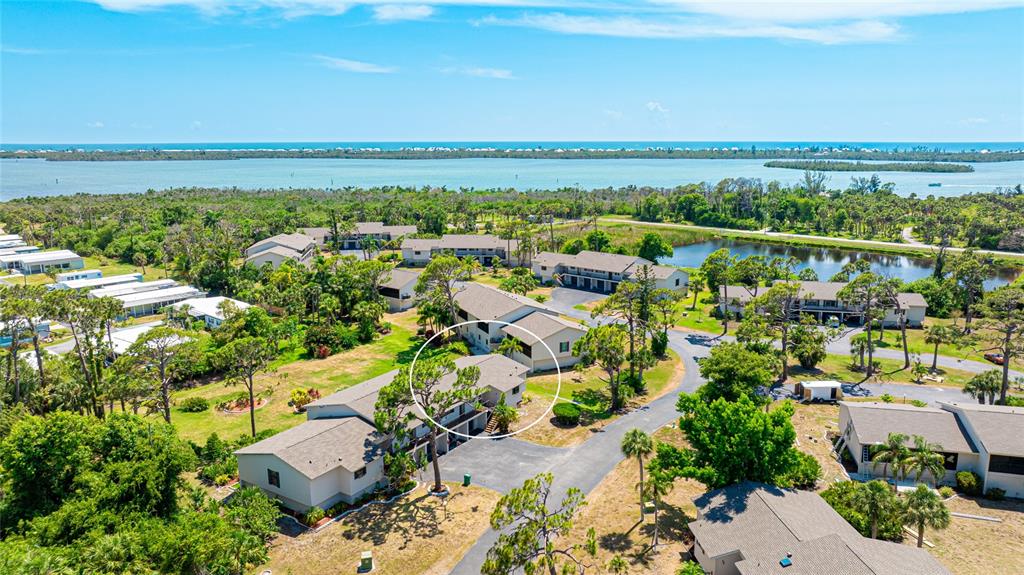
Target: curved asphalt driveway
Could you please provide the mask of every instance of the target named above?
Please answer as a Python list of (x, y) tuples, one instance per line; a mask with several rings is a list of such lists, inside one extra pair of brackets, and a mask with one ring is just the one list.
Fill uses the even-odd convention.
[[(548, 447), (512, 438), (498, 440), (474, 439), (452, 451), (440, 460), (444, 480), (459, 482), (467, 472), (476, 484), (504, 493), (523, 484), (524, 480), (543, 472), (551, 472), (554, 477), (554, 498), (558, 501), (569, 487), (577, 487), (587, 495), (623, 458), (619, 447), (625, 431), (635, 428), (651, 433), (677, 419), (675, 404), (679, 393), (695, 391), (705, 381), (699, 376), (698, 358), (707, 356), (713, 346), (720, 341), (712, 334), (671, 330), (669, 334), (669, 347), (683, 359), (685, 375), (670, 392), (642, 407), (618, 418), (578, 446), (565, 448)], [(890, 394), (899, 400), (946, 401), (962, 401), (966, 398), (958, 388), (921, 385), (889, 384), (865, 384), (861, 385), (844, 385), (844, 393), (853, 396)], [(589, 312), (573, 307), (601, 299), (602, 295), (556, 287), (547, 305), (565, 315), (583, 320), (592, 325), (609, 318), (592, 319)], [(498, 533), (489, 529), (476, 542), (451, 572), (455, 575), (477, 575), (489, 549), (497, 539)], [(980, 372), (992, 367), (976, 362), (961, 361), (940, 356), (940, 366), (952, 361), (949, 367)], [(829, 352), (849, 355), (849, 345), (836, 343)], [(890, 357), (882, 352), (894, 353), (897, 358), (903, 357), (898, 350), (876, 350), (878, 357)]]

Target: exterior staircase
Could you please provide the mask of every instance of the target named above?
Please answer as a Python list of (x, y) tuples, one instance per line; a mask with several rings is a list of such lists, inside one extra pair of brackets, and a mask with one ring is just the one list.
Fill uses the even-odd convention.
[(483, 433), (488, 435), (493, 434), (497, 429), (497, 418), (493, 417), (493, 415), (489, 415), (487, 425), (486, 425)]

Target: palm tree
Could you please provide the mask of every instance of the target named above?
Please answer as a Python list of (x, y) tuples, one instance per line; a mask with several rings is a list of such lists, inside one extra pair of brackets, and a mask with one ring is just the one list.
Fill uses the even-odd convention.
[(939, 346), (944, 343), (951, 343), (954, 341), (956, 334), (955, 328), (951, 328), (940, 324), (934, 324), (925, 329), (925, 343), (933, 345), (933, 360), (931, 370), (933, 373), (937, 371), (937, 361)]
[(922, 547), (924, 539), (924, 530), (926, 526), (936, 529), (945, 529), (950, 523), (950, 513), (938, 495), (933, 491), (923, 484), (919, 484), (916, 489), (906, 496), (904, 516), (905, 523), (916, 527), (918, 535), (917, 540), (917, 547)]
[(615, 555), (608, 563), (607, 568), (609, 572), (616, 574), (626, 573), (629, 567), (628, 562), (619, 555)]
[(996, 394), (1000, 392), (1002, 384), (1002, 376), (1000, 370), (990, 370), (976, 375), (962, 388), (962, 392), (977, 399), (980, 404), (985, 404), (987, 397), (989, 405), (994, 403)]
[(653, 442), (649, 435), (642, 430), (634, 428), (626, 432), (622, 440), (621, 447), (621, 452), (628, 458), (636, 458), (639, 465), (639, 474), (640, 480), (638, 486), (641, 494), (640, 503), (640, 511), (641, 521), (645, 519), (644, 504), (644, 458), (654, 452)]
[(878, 525), (881, 518), (897, 509), (899, 505), (899, 501), (884, 481), (874, 480), (860, 486), (854, 493), (852, 503), (855, 509), (871, 520), (871, 539), (878, 539)]
[(877, 467), (878, 464), (883, 464), (883, 479), (888, 481), (888, 471), (890, 464), (898, 469), (901, 462), (906, 458), (908, 451), (905, 445), (908, 438), (905, 434), (897, 433), (890, 433), (883, 444), (874, 445), (870, 448), (872, 467)]
[(907, 456), (902, 461), (903, 466), (906, 471), (914, 472), (917, 480), (921, 481), (925, 472), (931, 472), (935, 485), (945, 473), (945, 457), (937, 451), (942, 450), (940, 445), (928, 443), (921, 435), (913, 435), (913, 441), (914, 445)]
[(662, 497), (668, 494), (673, 489), (674, 485), (673, 481), (661, 473), (656, 473), (651, 475), (646, 483), (640, 483), (637, 487), (641, 492), (642, 500), (650, 499), (654, 504), (654, 530), (652, 544), (652, 549), (658, 546), (659, 530), (659, 509), (661, 505)]
[(505, 337), (500, 343), (497, 348), (497, 352), (509, 358), (511, 358), (514, 353), (522, 353), (524, 348), (521, 341), (513, 337)]
[(865, 334), (861, 333), (852, 337), (850, 341), (850, 347), (851, 355), (857, 356), (860, 359), (858, 364), (860, 369), (864, 369), (865, 365), (865, 359), (864, 357), (868, 347), (868, 341)]

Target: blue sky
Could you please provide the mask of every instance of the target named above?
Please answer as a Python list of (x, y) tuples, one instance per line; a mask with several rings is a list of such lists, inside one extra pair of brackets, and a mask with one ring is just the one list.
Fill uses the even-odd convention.
[(1024, 141), (1024, 4), (1021, 0), (851, 1), (611, 0), (451, 0), (434, 2), (306, 0), (111, 0), (48, 2), (2, 1), (0, 141), (7, 143), (201, 142), (206, 141), (579, 140)]

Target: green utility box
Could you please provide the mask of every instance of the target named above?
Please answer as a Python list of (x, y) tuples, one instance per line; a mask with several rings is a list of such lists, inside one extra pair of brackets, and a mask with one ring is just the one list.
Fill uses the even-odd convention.
[(465, 486), (469, 486), (471, 483), (471, 475), (469, 474), (464, 474), (463, 484), (464, 488)]

